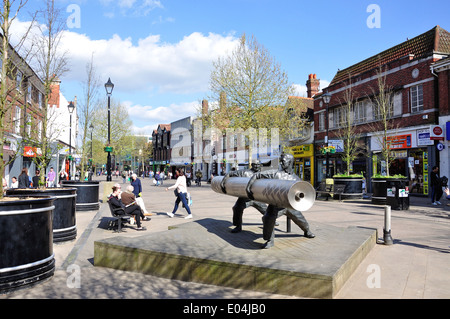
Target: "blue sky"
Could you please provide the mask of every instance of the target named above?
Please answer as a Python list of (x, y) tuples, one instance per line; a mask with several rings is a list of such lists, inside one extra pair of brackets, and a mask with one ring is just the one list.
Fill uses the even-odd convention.
[[(79, 8), (78, 25), (68, 27), (63, 45), (70, 53), (72, 70), (61, 77), (61, 88), (68, 101), (82, 94), (81, 83), (85, 78), (85, 66), (93, 53), (97, 71), (105, 83), (109, 76), (115, 85), (113, 97), (126, 105), (136, 131), (149, 134), (160, 123), (168, 123), (186, 116), (193, 115), (200, 101), (208, 96), (209, 75), (212, 61), (232, 50), (238, 38), (244, 33), (255, 36), (289, 75), (289, 79), (299, 90), (299, 95), (305, 95), (305, 83), (310, 73), (316, 73), (324, 88), (332, 79), (338, 68), (342, 69), (413, 37), (425, 32), (438, 25), (450, 31), (450, 1), (388, 0), (320, 0), (314, 1), (290, 0), (115, 0), (56, 0), (70, 20)], [(40, 0), (29, 0), (28, 11), (42, 4)], [(379, 22), (379, 27), (369, 27), (368, 20)], [(378, 11), (368, 10), (373, 3)], [(379, 12), (379, 20), (370, 20)], [(25, 21), (27, 17), (21, 16), (21, 21)]]

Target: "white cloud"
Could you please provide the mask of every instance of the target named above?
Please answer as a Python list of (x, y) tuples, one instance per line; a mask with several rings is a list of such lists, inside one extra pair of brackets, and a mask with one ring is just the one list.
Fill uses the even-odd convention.
[(192, 116), (196, 116), (198, 112), (197, 111), (200, 105), (197, 101), (193, 102), (189, 102), (177, 104), (172, 104), (168, 106), (154, 106), (134, 104), (134, 103), (130, 101), (121, 102), (126, 106), (130, 118), (138, 118), (140, 122), (146, 123), (146, 126), (156, 129), (158, 124), (168, 124), (177, 120), (187, 117)]
[(159, 35), (151, 35), (139, 40), (134, 44), (132, 38), (123, 39), (117, 35), (107, 40), (94, 40), (85, 35), (66, 30), (61, 49), (69, 52), (72, 66), (71, 71), (67, 76), (70, 80), (82, 81), (85, 76), (85, 65), (90, 59), (92, 53), (94, 53), (94, 61), (99, 73), (114, 80), (123, 91), (153, 91), (177, 93), (190, 93), (203, 92), (208, 89), (209, 78), (212, 62), (220, 56), (232, 50), (237, 43), (237, 39), (232, 36), (224, 36), (211, 33), (207, 35), (195, 32), (185, 37), (177, 43), (163, 43)]

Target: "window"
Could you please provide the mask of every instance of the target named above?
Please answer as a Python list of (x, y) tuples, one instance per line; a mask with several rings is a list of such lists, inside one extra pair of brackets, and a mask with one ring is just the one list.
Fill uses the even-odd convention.
[(17, 134), (21, 133), (20, 132), (20, 124), (21, 110), (19, 106), (16, 106), (15, 110), (14, 123), (14, 132)]
[(354, 108), (354, 123), (364, 123), (366, 120), (366, 107), (364, 102), (356, 102)]
[(28, 136), (32, 135), (31, 134), (31, 128), (32, 122), (32, 118), (30, 114), (27, 114), (26, 117), (26, 131)]
[(319, 131), (325, 130), (325, 114), (326, 113), (323, 112), (319, 113), (319, 128), (318, 126)]
[(418, 86), (411, 87), (410, 91), (411, 97), (411, 113), (419, 112), (423, 110), (423, 86), (421, 85), (416, 85)]
[(16, 73), (16, 86), (17, 90), (21, 90), (21, 88), (23, 76), (22, 72), (19, 70), (17, 70)]
[(38, 140), (41, 141), (42, 139), (42, 122), (43, 121), (39, 120), (38, 125)]
[(347, 118), (347, 111), (344, 107), (340, 107), (333, 110), (333, 127), (336, 128), (344, 127), (346, 124)]

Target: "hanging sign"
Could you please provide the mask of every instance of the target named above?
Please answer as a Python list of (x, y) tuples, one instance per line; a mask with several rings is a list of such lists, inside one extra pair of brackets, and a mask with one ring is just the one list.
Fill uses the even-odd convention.
[(430, 130), (430, 139), (433, 140), (444, 140), (444, 130), (442, 126), (438, 125), (431, 125)]

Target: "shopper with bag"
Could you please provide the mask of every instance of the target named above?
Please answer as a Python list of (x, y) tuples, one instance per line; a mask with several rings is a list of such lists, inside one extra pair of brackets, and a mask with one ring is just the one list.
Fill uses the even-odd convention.
[(188, 214), (185, 218), (185, 219), (189, 219), (193, 218), (192, 213), (191, 213), (187, 199), (187, 189), (186, 178), (184, 174), (184, 172), (182, 168), (178, 168), (176, 171), (177, 176), (177, 180), (175, 184), (173, 186), (166, 188), (166, 192), (170, 189), (175, 189), (175, 193), (176, 197), (175, 205), (172, 212), (166, 214), (170, 217), (174, 217), (175, 212), (179, 209), (178, 208), (180, 201), (182, 202)]

